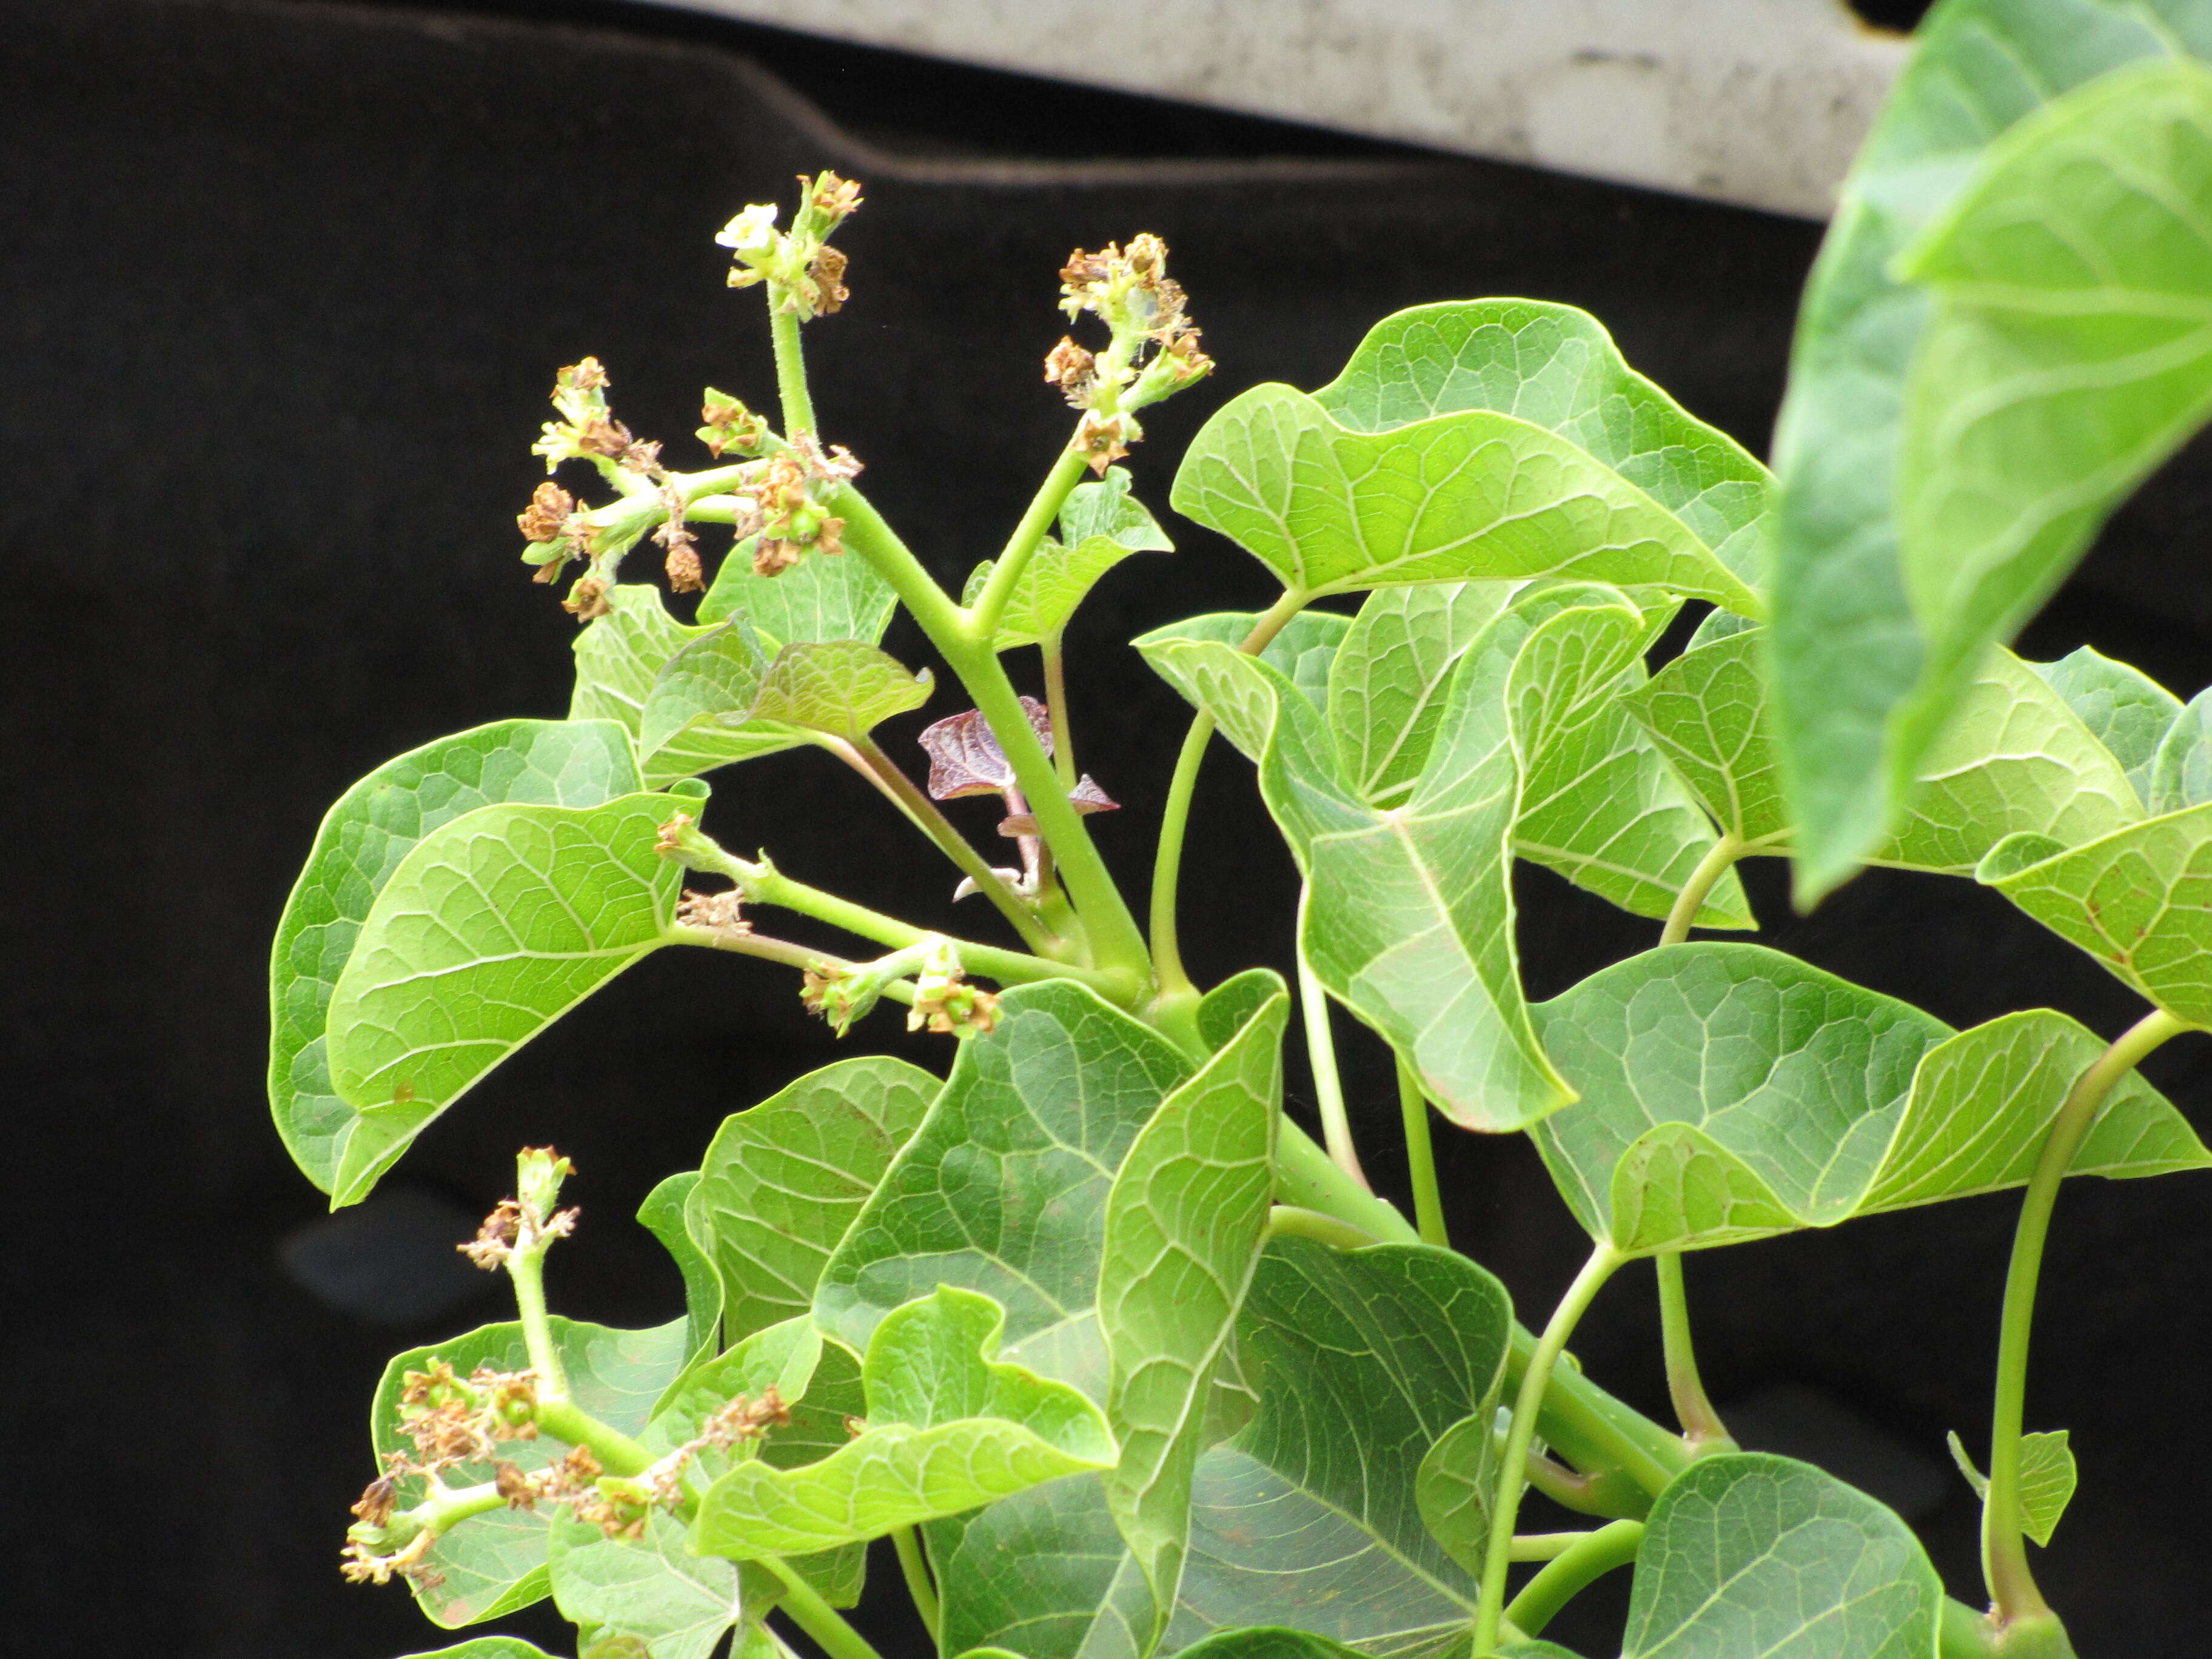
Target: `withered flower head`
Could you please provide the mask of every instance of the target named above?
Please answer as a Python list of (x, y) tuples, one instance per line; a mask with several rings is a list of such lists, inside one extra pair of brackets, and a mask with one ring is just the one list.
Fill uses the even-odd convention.
[(366, 1525), (380, 1528), (388, 1521), (395, 1507), (398, 1492), (398, 1481), (392, 1475), (386, 1474), (371, 1482), (356, 1502), (351, 1506), (350, 1512)]
[(688, 890), (681, 896), (675, 916), (679, 924), (725, 932), (743, 933), (752, 932), (752, 924), (742, 915), (742, 893), (735, 888), (711, 893)]
[(1057, 386), (1070, 404), (1080, 407), (1096, 386), (1096, 356), (1068, 337), (1065, 336), (1044, 360), (1043, 378), (1048, 383)]
[(517, 518), (518, 527), (530, 543), (550, 543), (561, 536), (564, 526), (576, 503), (570, 493), (549, 480), (539, 483), (533, 492), (529, 507)]
[(598, 577), (587, 575), (580, 579), (562, 603), (563, 608), (575, 616), (580, 624), (611, 614), (612, 607), (607, 597), (607, 584)]

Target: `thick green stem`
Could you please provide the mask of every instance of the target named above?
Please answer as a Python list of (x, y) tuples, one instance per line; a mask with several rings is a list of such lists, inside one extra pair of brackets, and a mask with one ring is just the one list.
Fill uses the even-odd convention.
[(1266, 1231), (1267, 1237), (1302, 1237), (1340, 1249), (1355, 1249), (1381, 1243), (1372, 1234), (1337, 1217), (1299, 1206), (1278, 1204), (1271, 1208)]
[(1699, 1448), (1719, 1443), (1733, 1443), (1706, 1394), (1697, 1365), (1689, 1318), (1681, 1255), (1677, 1251), (1663, 1251), (1655, 1257), (1658, 1282), (1665, 1368), (1671, 1401), (1686, 1439)]
[(1731, 832), (1723, 834), (1694, 869), (1678, 896), (1665, 922), (1659, 943), (1663, 946), (1685, 941), (1712, 887), (1747, 850), (1747, 845)]
[(606, 1474), (620, 1476), (635, 1476), (652, 1466), (655, 1460), (652, 1453), (636, 1441), (599, 1421), (566, 1399), (549, 1401), (541, 1396), (534, 1418), (540, 1431), (568, 1444), (588, 1448)]
[(1474, 1653), (1488, 1654), (1498, 1644), (1516, 1519), (1525, 1480), (1525, 1463), (1554, 1367), (1573, 1328), (1599, 1290), (1626, 1258), (1607, 1244), (1598, 1244), (1563, 1297), (1538, 1342), (1522, 1377), (1502, 1457), (1499, 1482), (1490, 1519), (1490, 1533), (1474, 1630)]
[(779, 1558), (764, 1558), (761, 1563), (782, 1583), (781, 1606), (793, 1620), (834, 1659), (881, 1659), (874, 1648), (793, 1569)]
[[(1327, 1150), (1334, 1162), (1362, 1187), (1368, 1186), (1352, 1135), (1334, 1048), (1328, 997), (1301, 947), (1297, 956), (1297, 988), (1310, 1070)], [(1302, 896), (1299, 909), (1301, 937), (1307, 896)]]
[(948, 858), (1001, 913), (1032, 951), (1048, 955), (1059, 943), (1042, 925), (1033, 910), (1012, 890), (925, 793), (871, 738), (864, 736), (851, 741), (829, 738), (822, 745), (843, 758), (897, 806)]
[(1057, 459), (994, 565), (993, 572), (969, 611), (980, 636), (994, 641), (1000, 621), (1024, 570), (1085, 470), (1086, 460), (1081, 453), (1069, 448)]
[(568, 1382), (550, 1327), (543, 1281), (545, 1246), (542, 1242), (534, 1248), (517, 1249), (510, 1255), (506, 1264), (514, 1297), (531, 1369), (536, 1373), (539, 1398), (563, 1401), (568, 1395)]
[(1404, 1136), (1419, 1234), (1425, 1243), (1449, 1249), (1449, 1242), (1437, 1180), (1427, 1100), (1412, 1068), (1401, 1058), (1396, 1066)]
[(1516, 1563), (1547, 1562), (1557, 1559), (1594, 1534), (1590, 1531), (1579, 1530), (1546, 1534), (1516, 1534), (1512, 1542), (1512, 1556)]
[(778, 283), (767, 284), (773, 349), (784, 434), (788, 437), (815, 430), (815, 416), (805, 374), (801, 338), (802, 318), (788, 306), (789, 292)]
[(941, 1620), (939, 1603), (919, 1536), (912, 1526), (894, 1528), (892, 1537), (904, 1581), (917, 1612), (933, 1642), (939, 1639)]
[(2008, 1631), (2018, 1622), (2041, 1620), (2051, 1613), (2027, 1562), (2020, 1508), (2021, 1445), (2031, 1329), (2039, 1270), (2052, 1212), (2063, 1177), (2112, 1088), (2159, 1044), (2189, 1027), (2172, 1015), (2157, 1009), (2129, 1029), (2081, 1076), (2055, 1116), (2024, 1196), (2006, 1281), (2000, 1334), (1983, 1536), (1985, 1577), (1997, 1626)]
[[(1179, 754), (1170, 786), (1157, 845), (1150, 904), (1151, 954), (1156, 979), (1164, 990), (1187, 991), (1191, 984), (1179, 953), (1176, 911), (1180, 869), (1194, 787), (1215, 724), (1211, 715), (1201, 711), (1194, 717)], [(1268, 611), (1261, 615), (1238, 648), (1248, 654), (1258, 654), (1304, 606), (1310, 596), (1288, 590)]]
[(1624, 1518), (1577, 1538), (1571, 1547), (1560, 1553), (1528, 1581), (1505, 1611), (1504, 1618), (1528, 1637), (1535, 1638), (1571, 1598), (1606, 1572), (1633, 1563), (1645, 1532), (1642, 1522)]

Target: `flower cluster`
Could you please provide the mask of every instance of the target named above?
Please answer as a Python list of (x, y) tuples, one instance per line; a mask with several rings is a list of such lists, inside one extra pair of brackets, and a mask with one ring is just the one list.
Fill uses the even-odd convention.
[(1110, 243), (1097, 252), (1077, 248), (1061, 270), (1061, 307), (1072, 320), (1089, 311), (1110, 329), (1113, 339), (1105, 353), (1094, 353), (1065, 336), (1044, 361), (1044, 380), (1058, 387), (1072, 405), (1085, 410), (1073, 445), (1100, 475), (1143, 435), (1133, 410), (1194, 382), (1213, 367), (1199, 345), (1200, 330), (1188, 319), (1186, 295), (1165, 272), (1168, 248), (1158, 236), (1146, 232), (1132, 238), (1127, 248)]
[(863, 465), (842, 445), (824, 450), (810, 434), (802, 432), (786, 447), (770, 457), (762, 475), (747, 496), (739, 496), (740, 514), (736, 521), (739, 539), (753, 539), (752, 569), (761, 576), (775, 576), (793, 566), (809, 550), (828, 555), (842, 554), (844, 519), (828, 513), (822, 501), (857, 474)]
[(715, 240), (735, 255), (728, 279), (730, 286), (742, 288), (766, 281), (775, 284), (779, 306), (805, 319), (836, 312), (850, 295), (842, 280), (848, 261), (844, 252), (830, 246), (827, 239), (861, 204), (860, 185), (827, 170), (811, 179), (800, 174), (801, 202), (788, 233), (775, 229), (777, 210), (774, 204), (751, 204), (732, 219)]

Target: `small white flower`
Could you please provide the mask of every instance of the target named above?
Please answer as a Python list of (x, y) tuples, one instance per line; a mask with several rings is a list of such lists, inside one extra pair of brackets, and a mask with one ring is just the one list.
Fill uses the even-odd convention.
[(772, 245), (775, 234), (773, 228), (778, 210), (774, 204), (750, 205), (731, 220), (714, 240), (719, 244), (742, 253), (764, 252)]

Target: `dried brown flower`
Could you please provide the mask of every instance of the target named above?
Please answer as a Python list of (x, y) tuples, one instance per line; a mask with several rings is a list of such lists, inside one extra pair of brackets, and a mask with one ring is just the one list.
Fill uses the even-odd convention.
[(586, 623), (611, 613), (612, 607), (607, 597), (607, 583), (596, 576), (586, 576), (579, 580), (563, 603), (563, 608), (575, 616), (579, 623)]
[(529, 507), (518, 516), (517, 525), (527, 541), (534, 544), (552, 542), (561, 536), (565, 524), (575, 506), (574, 497), (568, 491), (549, 480), (539, 483), (533, 492)]
[(742, 915), (743, 893), (735, 888), (711, 893), (687, 890), (680, 898), (675, 918), (680, 924), (726, 932), (743, 933), (752, 932), (752, 924)]

